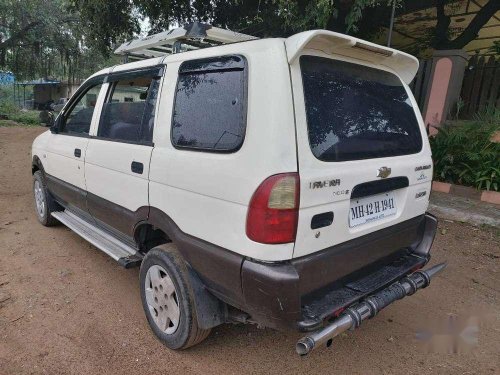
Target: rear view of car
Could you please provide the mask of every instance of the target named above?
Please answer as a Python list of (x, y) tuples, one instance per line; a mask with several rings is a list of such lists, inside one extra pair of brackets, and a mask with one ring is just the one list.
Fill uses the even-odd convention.
[(410, 55), (342, 35), (324, 31), (311, 31), (292, 36), (285, 41), (291, 74), (296, 122), (298, 173), (300, 183), (298, 219), (291, 270), (287, 270), (287, 286), (296, 292), (287, 294), (288, 302), (296, 298), (301, 302), (297, 325), (299, 330), (312, 332), (297, 344), (298, 354), (306, 354), (317, 345), (326, 342), (344, 330), (355, 328), (365, 319), (375, 316), (382, 308), (428, 284), (433, 275), (443, 269), (444, 265), (402, 279), (426, 264), (430, 258), (429, 253), (438, 223), (432, 215), (426, 213), (432, 180), (432, 159), (424, 124), (416, 103), (408, 87), (418, 68), (418, 61)]

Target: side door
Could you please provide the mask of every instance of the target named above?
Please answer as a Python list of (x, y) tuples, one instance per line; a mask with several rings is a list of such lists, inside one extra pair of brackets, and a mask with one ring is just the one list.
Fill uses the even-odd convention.
[(86, 201), (86, 186), (84, 172), (85, 155), (89, 140), (89, 133), (92, 123), (97, 121), (97, 108), (103, 83), (103, 77), (88, 81), (81, 87), (61, 114), (57, 117), (55, 128), (47, 148), (45, 169), (48, 187), (52, 194), (67, 207), (77, 211), (83, 215), (87, 214)]
[(108, 76), (107, 81), (108, 90), (103, 104), (98, 125), (93, 129), (87, 148), (85, 164), (85, 178), (88, 192), (87, 199), (88, 208), (98, 225), (111, 232), (124, 241), (132, 241), (134, 227), (136, 223), (147, 218), (149, 213), (149, 202), (148, 193), (150, 160), (153, 147), (152, 138), (157, 100), (162, 69), (157, 67), (153, 69), (115, 73)]

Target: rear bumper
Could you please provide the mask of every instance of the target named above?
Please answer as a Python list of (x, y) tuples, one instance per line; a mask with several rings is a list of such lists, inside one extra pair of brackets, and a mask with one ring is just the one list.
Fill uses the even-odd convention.
[(337, 314), (344, 308), (372, 293), (383, 288), (426, 264), (430, 258), (429, 253), (437, 228), (437, 219), (428, 213), (399, 224), (313, 254), (285, 262), (273, 263), (263, 263), (248, 259), (244, 259), (241, 266), (241, 285), (244, 303), (243, 310), (251, 315), (252, 320), (262, 325), (278, 329), (290, 329), (302, 331), (310, 331), (321, 327), (325, 319)]

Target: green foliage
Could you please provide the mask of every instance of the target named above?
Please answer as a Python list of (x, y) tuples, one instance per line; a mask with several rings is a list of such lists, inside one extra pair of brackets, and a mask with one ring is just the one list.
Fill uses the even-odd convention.
[(12, 125), (12, 122), (28, 125), (37, 125), (40, 123), (39, 118), (39, 112), (37, 111), (21, 110), (18, 106), (14, 104), (12, 93), (12, 88), (9, 86), (0, 86), (0, 114), (3, 119), (1, 125)]
[(490, 52), (494, 52), (492, 53), (499, 54), (500, 56), (500, 40), (495, 40), (497, 41), (493, 41), (493, 45), (487, 50)]
[(40, 123), (39, 115), (40, 113), (39, 111), (27, 110), (19, 110), (13, 113), (12, 113), (8, 116), (10, 120), (16, 122), (20, 124), (29, 125), (39, 125)]
[(463, 124), (455, 125), (449, 124), (439, 128), (438, 134), (430, 139), (434, 162), (434, 176), (436, 180), (474, 187), (478, 189), (499, 191), (500, 185), (500, 144), (491, 142), (492, 135), (500, 130), (500, 109), (490, 108), (477, 115), (474, 121)]
[[(47, 77), (56, 78), (73, 81), (85, 78), (106, 63), (107, 56), (102, 49), (98, 49), (104, 42), (109, 44), (116, 40), (116, 35), (113, 22), (120, 22), (121, 18), (110, 15), (117, 3), (101, 1), (101, 14), (109, 17), (107, 25), (109, 30), (99, 29), (92, 25), (93, 16), (87, 12), (84, 19), (77, 9), (66, 0), (0, 0), (0, 69), (9, 70), (15, 73), (17, 80), (26, 80)], [(133, 33), (130, 28), (127, 37)], [(109, 54), (109, 47), (105, 53)]]

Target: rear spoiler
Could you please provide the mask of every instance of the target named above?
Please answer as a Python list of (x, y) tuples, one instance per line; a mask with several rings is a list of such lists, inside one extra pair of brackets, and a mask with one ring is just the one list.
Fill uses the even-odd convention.
[(418, 60), (413, 56), (397, 50), (379, 45), (346, 35), (325, 30), (313, 30), (296, 34), (286, 39), (285, 44), (289, 63), (291, 64), (299, 57), (303, 50), (308, 49), (320, 50), (325, 53), (340, 55), (384, 66), (397, 73), (405, 83), (409, 84), (412, 81), (418, 70), (419, 64)]

